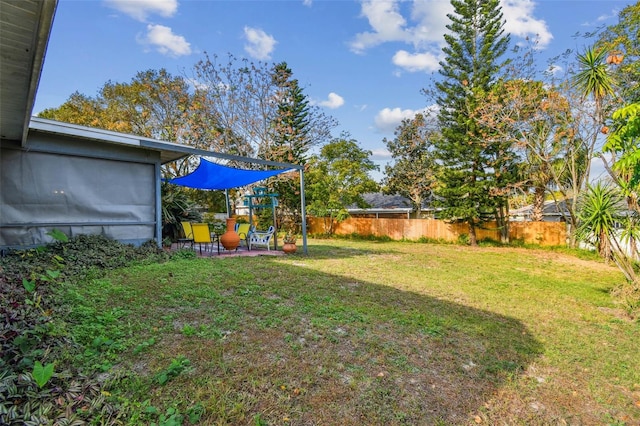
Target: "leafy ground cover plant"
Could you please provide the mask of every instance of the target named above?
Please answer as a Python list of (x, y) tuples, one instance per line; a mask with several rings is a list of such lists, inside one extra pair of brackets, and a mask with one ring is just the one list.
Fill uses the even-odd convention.
[[(52, 236), (58, 241), (46, 247), (11, 252), (0, 260), (0, 369), (0, 424), (45, 424), (57, 421), (79, 422), (86, 418), (103, 416), (118, 418), (119, 414), (104, 401), (104, 396), (100, 392), (101, 385), (96, 378), (91, 376), (97, 369), (93, 368), (83, 373), (84, 364), (75, 362), (93, 351), (101, 352), (109, 343), (99, 336), (93, 336), (93, 347), (78, 340), (78, 335), (69, 334), (69, 317), (76, 307), (65, 304), (71, 284), (102, 275), (106, 269), (121, 267), (136, 261), (162, 259), (164, 255), (151, 243), (138, 248), (123, 245), (101, 236), (79, 236), (68, 240), (64, 234), (53, 232)], [(100, 323), (100, 316), (91, 319)]]

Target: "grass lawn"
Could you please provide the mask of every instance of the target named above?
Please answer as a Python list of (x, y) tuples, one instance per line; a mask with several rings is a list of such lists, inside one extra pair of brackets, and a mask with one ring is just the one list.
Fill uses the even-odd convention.
[(68, 292), (68, 303), (73, 304), (72, 334), (89, 348), (77, 361), (105, 371), (106, 397), (133, 414), (129, 422), (135, 423), (235, 425), (430, 425), (501, 424), (640, 425), (640, 323), (627, 320), (608, 294), (623, 278), (615, 267), (561, 252), (513, 248), (474, 248), (450, 245), (310, 239), (309, 256), (191, 259), (121, 269), (78, 286)]

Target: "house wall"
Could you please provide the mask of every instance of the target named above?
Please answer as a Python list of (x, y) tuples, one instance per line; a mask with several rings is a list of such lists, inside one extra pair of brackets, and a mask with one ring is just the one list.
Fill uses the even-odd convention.
[[(334, 232), (338, 235), (345, 235), (356, 234), (366, 236), (387, 236), (394, 240), (416, 240), (423, 238), (455, 242), (462, 234), (468, 234), (468, 225), (461, 223), (448, 223), (440, 220), (430, 219), (376, 219), (352, 217), (338, 223), (334, 222)], [(511, 240), (520, 239), (527, 244), (538, 244), (544, 246), (553, 246), (566, 245), (567, 232), (565, 223), (553, 222), (510, 222), (510, 236)], [(500, 240), (500, 235), (495, 223), (486, 223), (483, 228), (477, 228), (477, 236), (479, 240), (485, 239)], [(313, 234), (324, 234), (325, 219), (312, 217), (308, 219), (308, 233)]]
[(100, 234), (126, 243), (139, 244), (157, 237), (159, 215), (156, 208), (157, 182), (159, 166), (159, 154), (153, 151), (91, 141), (51, 134), (37, 132), (30, 134), (26, 149), (4, 142), (0, 149), (0, 248), (37, 246), (52, 241), (46, 233), (55, 228), (70, 236), (81, 234)]

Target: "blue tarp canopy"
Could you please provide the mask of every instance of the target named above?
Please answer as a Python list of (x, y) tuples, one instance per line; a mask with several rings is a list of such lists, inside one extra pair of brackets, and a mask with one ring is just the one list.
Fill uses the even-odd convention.
[(266, 179), (273, 176), (292, 170), (293, 169), (282, 169), (261, 171), (257, 170), (246, 170), (234, 168), (222, 165), (200, 158), (200, 163), (196, 169), (190, 174), (168, 180), (169, 183), (197, 189), (224, 190), (243, 186)]

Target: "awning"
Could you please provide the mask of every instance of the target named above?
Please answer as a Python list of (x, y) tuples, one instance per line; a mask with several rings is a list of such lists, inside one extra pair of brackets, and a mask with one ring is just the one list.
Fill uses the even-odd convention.
[(169, 183), (197, 189), (224, 190), (243, 186), (266, 179), (273, 176), (290, 171), (295, 169), (281, 169), (260, 171), (258, 170), (248, 170), (233, 168), (212, 162), (201, 157), (199, 166), (190, 174), (168, 180)]

